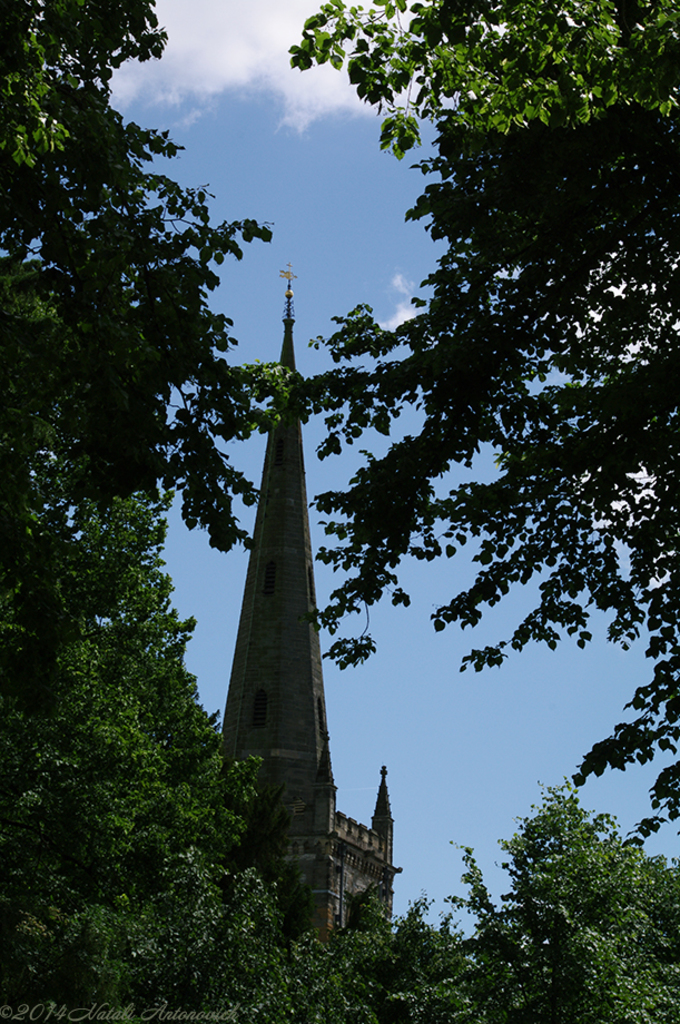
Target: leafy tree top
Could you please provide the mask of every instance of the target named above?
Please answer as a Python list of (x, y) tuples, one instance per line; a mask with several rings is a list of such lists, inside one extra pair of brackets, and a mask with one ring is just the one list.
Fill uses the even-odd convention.
[(455, 112), (456, 122), (472, 136), (491, 130), (506, 133), (536, 119), (551, 127), (573, 126), (603, 115), (618, 101), (667, 114), (677, 106), (678, 46), (677, 9), (670, 0), (643, 9), (636, 3), (569, 0), (546, 4), (533, 0), (462, 3), (458, 0), (433, 0), (409, 3), (405, 0), (385, 0), (367, 9), (332, 0), (306, 21), (301, 44), (291, 47), (292, 64), (302, 69), (328, 62), (338, 69), (345, 64), (359, 97), (387, 111), (381, 142), (401, 156), (419, 140), (418, 118), (438, 119), (446, 110)]
[(663, 857), (647, 857), (641, 849), (624, 843), (610, 815), (593, 815), (582, 808), (572, 787), (548, 788), (542, 806), (532, 808), (533, 814), (519, 820), (516, 835), (500, 844), (509, 859), (502, 865), (510, 876), (510, 889), (497, 907), (491, 899), (471, 850), (465, 852), (468, 897), (452, 899), (455, 906), (469, 910), (475, 919), (475, 933), (463, 943), (473, 964), (464, 975), (473, 1004), (479, 1008), (480, 1020), (518, 1022), (539, 1020), (598, 1024), (602, 1022), (672, 1020), (674, 1012), (680, 877), (677, 863), (667, 864)]
[(229, 461), (227, 445), (269, 422), (258, 402), (259, 388), (285, 394), (287, 382), (281, 374), (236, 368), (226, 356), (234, 344), (229, 317), (212, 309), (208, 298), (219, 282), (217, 269), (229, 257), (241, 259), (245, 242), (272, 237), (269, 229), (249, 219), (212, 224), (205, 188), (183, 188), (160, 170), (160, 160), (178, 153), (168, 134), (126, 122), (110, 103), (110, 75), (126, 60), (160, 58), (165, 40), (150, 0), (18, 0), (0, 5), (0, 291), (0, 387), (4, 399), (0, 413), (0, 449), (4, 484), (0, 502), (0, 574), (3, 590), (14, 607), (42, 654), (39, 672), (27, 645), (12, 668), (0, 657), (0, 687), (4, 692), (34, 689), (49, 681), (64, 620), (50, 558), (54, 540), (46, 526), (45, 502), (36, 483), (36, 468), (52, 455), (68, 467), (69, 500), (75, 505), (85, 498), (104, 503), (140, 491), (155, 495), (159, 486), (178, 489), (187, 525), (207, 528), (213, 545), (223, 549), (248, 540), (234, 509), (234, 500), (254, 501), (254, 487)]
[[(678, 337), (679, 195), (678, 92), (680, 61), (677, 13), (670, 2), (646, 7), (630, 3), (433, 3), (377, 5), (369, 11), (336, 1), (309, 20), (292, 63), (345, 63), (360, 95), (387, 112), (382, 142), (402, 154), (417, 138), (416, 114), (436, 120), (435, 152), (420, 163), (427, 185), (408, 217), (420, 219), (447, 248), (426, 283), (433, 291), (429, 300), (415, 300), (419, 314), (390, 333), (376, 324), (367, 306), (338, 319), (339, 329), (327, 344), (338, 367), (307, 387), (312, 402), (326, 413), (327, 435), (319, 451), (328, 456), (370, 428), (389, 436), (403, 409), (418, 410), (418, 428), (392, 440), (384, 457), (366, 456), (347, 488), (316, 497), (334, 546), (321, 551), (321, 559), (349, 574), (318, 618), (334, 632), (344, 616), (389, 595), (396, 605), (410, 600), (398, 581), (402, 557), (455, 559), (470, 541), (475, 581), (433, 612), (433, 627), (473, 626), (516, 585), (534, 584), (535, 606), (508, 636), (466, 656), (462, 667), (498, 666), (510, 652), (538, 640), (553, 648), (567, 635), (583, 646), (591, 640), (591, 612), (606, 612), (608, 638), (626, 648), (644, 633), (653, 670), (629, 701), (633, 715), (587, 755), (576, 778), (651, 759), (657, 749), (676, 751), (680, 735), (680, 603), (677, 376), (680, 372)], [(680, 766), (664, 769), (651, 792), (653, 812), (680, 815)], [(374, 641), (366, 635), (335, 641), (330, 653), (344, 666), (371, 654)], [(491, 478), (478, 456), (495, 457), (497, 471)], [(657, 813), (640, 824), (643, 833), (659, 825)]]

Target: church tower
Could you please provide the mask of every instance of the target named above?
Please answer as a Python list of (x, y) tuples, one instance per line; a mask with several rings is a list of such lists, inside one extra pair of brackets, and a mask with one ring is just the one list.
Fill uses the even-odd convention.
[[(391, 913), (394, 869), (392, 862), (392, 821), (384, 767), (371, 828), (367, 828), (336, 810), (318, 632), (303, 618), (316, 604), (300, 422), (283, 423), (269, 433), (258, 507), (224, 719), (223, 740), (225, 758), (242, 759), (252, 755), (262, 758), (261, 780), (284, 788), (283, 799), (291, 815), (289, 855), (300, 864), (304, 879), (315, 895), (315, 926), (323, 939), (335, 925), (346, 923), (346, 896), (374, 886)], [(287, 279), (283, 345), (280, 361), (286, 368), (295, 369), (293, 342), (294, 310), (290, 268), (281, 275)]]

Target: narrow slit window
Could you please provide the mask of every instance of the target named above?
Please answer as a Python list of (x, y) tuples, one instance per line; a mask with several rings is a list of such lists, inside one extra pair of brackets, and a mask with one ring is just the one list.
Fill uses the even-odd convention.
[(265, 566), (264, 577), (264, 584), (263, 591), (265, 595), (270, 595), (274, 594), (276, 577), (276, 566), (275, 562), (271, 561)]
[(326, 731), (326, 726), (324, 713), (323, 708), (321, 697), (317, 697), (317, 709), (319, 728), (321, 734), (324, 735)]
[(309, 564), (307, 570), (308, 587), (309, 597), (310, 602), (315, 605), (316, 603), (314, 584), (314, 580), (312, 568)]
[(280, 466), (283, 464), (284, 450), (284, 439), (281, 438), (276, 441), (275, 447), (274, 460), (274, 466)]
[(267, 692), (260, 688), (255, 694), (253, 706), (253, 728), (264, 728), (266, 724), (267, 712)]

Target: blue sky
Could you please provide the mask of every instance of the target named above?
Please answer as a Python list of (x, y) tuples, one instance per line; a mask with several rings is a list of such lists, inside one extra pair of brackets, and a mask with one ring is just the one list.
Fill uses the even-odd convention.
[[(229, 358), (246, 362), (278, 358), (282, 334), (283, 285), (278, 273), (291, 260), (295, 274), (296, 346), (299, 369), (306, 374), (322, 372), (330, 362), (324, 351), (307, 347), (309, 339), (332, 332), (332, 319), (362, 302), (370, 303), (383, 325), (402, 319), (440, 252), (420, 224), (406, 223), (403, 215), (423, 189), (424, 179), (408, 158), (400, 162), (379, 150), (379, 118), (359, 104), (343, 76), (327, 68), (301, 74), (288, 68), (287, 48), (298, 40), (303, 20), (317, 8), (313, 0), (292, 0), (286, 5), (268, 0), (159, 0), (158, 14), (171, 36), (162, 62), (124, 69), (115, 80), (115, 103), (126, 116), (150, 127), (167, 128), (186, 151), (165, 170), (186, 185), (209, 186), (215, 220), (253, 217), (273, 226), (273, 243), (247, 245), (243, 261), (224, 264), (213, 306), (233, 318), (238, 347)], [(493, 894), (506, 891), (497, 840), (513, 835), (515, 822), (541, 800), (540, 784), (556, 785), (572, 773), (592, 743), (608, 735), (637, 684), (650, 677), (642, 645), (626, 654), (603, 642), (604, 620), (587, 651), (567, 640), (555, 653), (537, 647), (511, 657), (500, 670), (459, 673), (461, 659), (469, 649), (508, 635), (532, 596), (518, 589), (474, 631), (434, 633), (428, 616), (464, 582), (470, 567), (458, 561), (404, 566), (404, 583), (414, 602), (408, 610), (386, 604), (370, 611), (379, 652), (363, 667), (342, 672), (324, 663), (332, 757), (340, 811), (367, 823), (372, 813), (382, 764), (386, 763), (395, 825), (395, 859), (404, 870), (395, 883), (395, 909), (400, 913), (425, 890), (441, 911), (447, 894), (460, 893), (461, 855), (451, 843), (474, 847)], [(179, 611), (199, 621), (187, 658), (207, 711), (224, 708), (246, 567), (244, 552), (215, 553), (201, 532), (188, 533), (173, 514), (166, 558)], [(584, 806), (615, 814), (626, 832), (648, 811), (647, 790), (663, 761), (590, 780), (581, 792)], [(354, 452), (320, 463), (313, 453), (323, 434), (323, 423), (311, 421), (304, 430), (309, 495), (344, 484), (358, 461)], [(265, 443), (262, 437), (232, 448), (233, 461), (259, 482)], [(667, 825), (646, 847), (673, 857), (679, 848), (675, 828)], [(317, 563), (316, 582), (320, 602), (336, 585), (333, 574)], [(316, 549), (325, 539), (312, 509), (312, 538)], [(244, 509), (243, 522), (252, 525), (253, 511)]]

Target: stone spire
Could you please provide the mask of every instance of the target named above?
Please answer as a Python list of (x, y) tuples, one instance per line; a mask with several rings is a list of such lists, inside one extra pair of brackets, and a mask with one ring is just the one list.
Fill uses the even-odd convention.
[[(283, 799), (291, 814), (288, 857), (299, 865), (304, 882), (311, 888), (314, 901), (314, 923), (320, 938), (326, 940), (335, 926), (344, 924), (345, 898), (375, 885), (387, 909), (391, 913), (394, 875), (400, 871), (392, 862), (393, 826), (386, 780), (387, 771), (384, 767), (371, 829), (336, 810), (336, 788), (332, 771), (318, 634), (304, 618), (316, 603), (300, 423), (284, 421), (272, 431), (268, 439), (258, 508), (224, 719), (223, 736), (225, 758), (239, 760), (254, 754), (262, 758), (261, 781), (283, 787)], [(287, 283), (283, 321), (284, 333), (280, 363), (289, 370), (294, 370), (292, 268), (281, 272)]]
[(387, 773), (386, 765), (381, 767), (381, 781), (379, 787), (375, 809), (372, 819), (372, 828), (385, 839), (387, 858), (390, 865), (393, 861), (393, 822), (386, 779)]
[[(260, 777), (271, 784), (284, 786), (284, 801), (293, 815), (291, 835), (313, 833), (323, 818), (326, 830), (332, 826), (335, 793), (328, 744), (325, 701), (318, 633), (304, 617), (316, 604), (300, 423), (281, 423), (269, 434), (252, 546), (223, 725), (224, 754), (228, 758), (241, 759), (254, 754), (264, 759)], [(288, 283), (284, 313), (284, 334), (280, 363), (294, 371), (292, 270), (281, 271)], [(329, 806), (322, 814), (322, 792)]]

